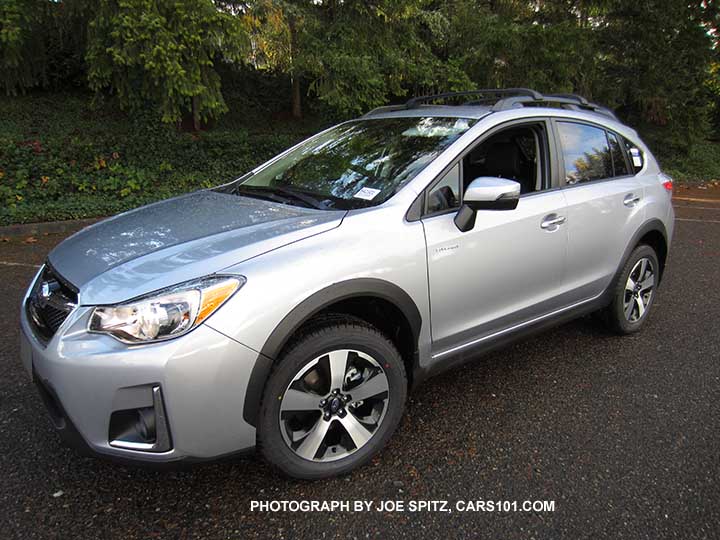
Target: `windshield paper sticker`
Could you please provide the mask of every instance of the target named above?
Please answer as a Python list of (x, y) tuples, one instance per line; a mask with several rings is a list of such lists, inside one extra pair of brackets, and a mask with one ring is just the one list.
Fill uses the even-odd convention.
[(354, 194), (353, 198), (357, 198), (365, 200), (371, 200), (379, 194), (381, 190), (367, 187), (362, 187), (358, 192)]

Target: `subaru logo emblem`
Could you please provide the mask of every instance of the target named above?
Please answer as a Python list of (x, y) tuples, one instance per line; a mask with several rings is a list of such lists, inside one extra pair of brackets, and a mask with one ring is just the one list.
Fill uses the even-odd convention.
[(43, 282), (41, 288), (40, 293), (43, 298), (49, 298), (51, 293), (51, 290), (49, 282)]
[(331, 401), (330, 408), (331, 413), (335, 414), (340, 409), (341, 403), (340, 399), (336, 397)]

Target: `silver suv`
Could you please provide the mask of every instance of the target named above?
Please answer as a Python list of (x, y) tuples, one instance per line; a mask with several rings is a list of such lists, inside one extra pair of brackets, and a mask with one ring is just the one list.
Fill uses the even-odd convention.
[(673, 228), (672, 184), (635, 131), (619, 122), (611, 112), (576, 95), (545, 95), (523, 88), (425, 96), (401, 106), (383, 107), (307, 139), (235, 181), (133, 210), (86, 228), (55, 247), (32, 284), (22, 305), (22, 358), (63, 438), (81, 451), (122, 460), (161, 463), (212, 459), (257, 447), (281, 471), (299, 478), (320, 478), (346, 472), (366, 462), (384, 446), (400, 422), (407, 392), (431, 375), (533, 332), (591, 312), (599, 312), (609, 328), (624, 335), (639, 330), (648, 318), (666, 262)]

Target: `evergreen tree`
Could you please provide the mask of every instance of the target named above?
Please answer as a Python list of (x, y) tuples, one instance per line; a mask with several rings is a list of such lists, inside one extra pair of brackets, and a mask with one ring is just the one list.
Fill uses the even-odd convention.
[(155, 0), (100, 0), (89, 26), (87, 60), (89, 68), (88, 77), (90, 87), (97, 91), (108, 89), (117, 95), (126, 108), (143, 107), (147, 101), (159, 107), (164, 122), (178, 122), (187, 113), (191, 113), (194, 129), (199, 129), (202, 121), (216, 117), (228, 110), (221, 92), (220, 79), (215, 68), (217, 61), (241, 62), (247, 50), (247, 36), (241, 17), (210, 0), (177, 0), (170, 2)]

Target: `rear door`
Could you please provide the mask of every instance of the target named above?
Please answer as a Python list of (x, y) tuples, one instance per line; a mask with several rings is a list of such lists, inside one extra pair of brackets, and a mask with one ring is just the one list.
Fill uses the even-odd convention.
[(555, 120), (554, 125), (560, 156), (559, 160), (564, 169), (563, 188), (567, 204), (568, 255), (566, 273), (570, 301), (580, 301), (600, 295), (609, 284), (619, 265), (626, 246), (644, 221), (643, 187), (634, 175), (634, 171), (622, 145), (622, 139), (614, 133), (599, 125), (573, 120)]

